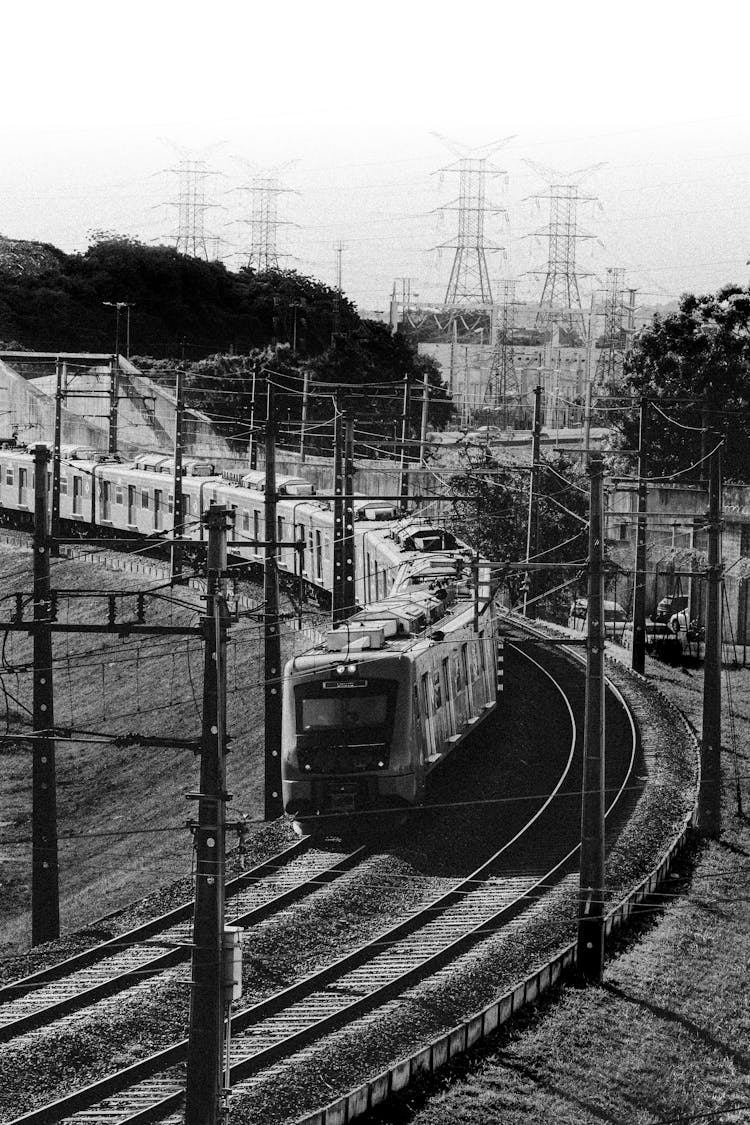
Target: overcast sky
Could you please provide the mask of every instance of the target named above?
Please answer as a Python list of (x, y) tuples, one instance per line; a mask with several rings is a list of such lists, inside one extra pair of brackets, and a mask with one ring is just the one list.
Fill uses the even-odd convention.
[(384, 308), (395, 277), (408, 277), (423, 301), (442, 299), (454, 253), (431, 248), (455, 237), (456, 213), (439, 209), (458, 195), (458, 176), (447, 170), (456, 158), (435, 133), (473, 146), (512, 136), (492, 160), (504, 174), (487, 180), (487, 195), (501, 211), (487, 215), (487, 238), (505, 249), (489, 255), (491, 278), (518, 277), (521, 296), (538, 293), (547, 250), (544, 237), (534, 237), (548, 222), (544, 180), (524, 162), (527, 158), (565, 173), (604, 163), (581, 178), (581, 193), (595, 198), (580, 208), (579, 270), (590, 275), (581, 288), (597, 287), (610, 266), (622, 267), (643, 304), (664, 302), (685, 290), (711, 290), (726, 281), (747, 282), (750, 256), (750, 113), (746, 78), (750, 4), (732, 0), (713, 6), (688, 0), (633, 0), (625, 5), (575, 0), (514, 5), (492, 2), (287, 2), (134, 0), (119, 6), (78, 0), (30, 2), (3, 13), (0, 234), (52, 242), (66, 250), (85, 249), (90, 229), (106, 228), (147, 240), (167, 241), (176, 227), (176, 181), (166, 171), (181, 159), (174, 145), (206, 157), (217, 173), (210, 181), (216, 206), (206, 216), (206, 228), (222, 238), (225, 255), (242, 251), (247, 198), (234, 189), (248, 177), (235, 157), (265, 168), (285, 165), (280, 178), (290, 192), (280, 197), (279, 250), (290, 253), (283, 263), (331, 283), (335, 281), (336, 243), (342, 242), (343, 289), (364, 309)]

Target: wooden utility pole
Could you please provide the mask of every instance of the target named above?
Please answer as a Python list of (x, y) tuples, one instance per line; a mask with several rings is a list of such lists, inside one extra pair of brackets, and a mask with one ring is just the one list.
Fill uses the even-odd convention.
[(603, 973), (604, 945), (604, 779), (605, 745), (603, 596), (603, 560), (602, 537), (603, 513), (603, 459), (597, 454), (589, 460), (590, 496), (588, 585), (588, 619), (581, 836), (577, 965), (579, 972), (588, 979), (600, 981)]
[(264, 499), (265, 521), (264, 586), (264, 611), (265, 751), (264, 812), (265, 820), (275, 819), (283, 813), (280, 764), (282, 711), (281, 689), (282, 673), (279, 614), (278, 553), (275, 453), (276, 442), (275, 394), (273, 384), (268, 379), (266, 398), (265, 465), (265, 490)]
[(633, 670), (641, 674), (645, 672), (646, 620), (646, 550), (647, 508), (648, 490), (646, 477), (648, 460), (647, 455), (648, 433), (648, 399), (641, 397), (639, 417), (638, 478), (636, 536), (633, 613), (633, 636), (631, 665)]
[[(185, 533), (184, 527), (183, 480), (184, 402), (184, 369), (178, 369), (176, 377), (176, 393), (173, 484), (173, 538), (183, 537)], [(171, 582), (178, 585), (183, 579), (183, 554), (181, 546), (175, 542), (171, 547)]]
[[(529, 480), (529, 492), (527, 522), (526, 560), (536, 560), (539, 548), (539, 490), (541, 427), (541, 401), (542, 387), (538, 384), (534, 389), (534, 413), (532, 437), (532, 468)], [(530, 570), (525, 573), (524, 587), (523, 614), (536, 617), (536, 603), (528, 604), (533, 598), (535, 585), (534, 572)]]
[(226, 791), (225, 766), (226, 726), (226, 610), (221, 584), (226, 570), (226, 533), (233, 525), (233, 515), (224, 506), (214, 506), (202, 516), (208, 532), (206, 613), (203, 622), (205, 645), (200, 783), (198, 821), (195, 829), (196, 876), (186, 1097), (186, 1125), (217, 1125), (222, 1094), (222, 1060), (224, 1040), (223, 936), (224, 914)]
[(721, 593), (722, 581), (721, 546), (721, 449), (717, 448), (709, 457), (709, 486), (707, 596), (701, 751), (701, 781), (699, 797), (698, 824), (701, 835), (718, 840), (721, 830), (721, 687), (722, 619)]
[(59, 897), (53, 688), (52, 647), (51, 630), (43, 625), (51, 621), (50, 568), (50, 542), (47, 529), (48, 511), (48, 448), (39, 442), (34, 451), (35, 494), (33, 548), (34, 605), (33, 662), (33, 697), (32, 826), (32, 946), (55, 939), (59, 936)]
[(115, 455), (118, 450), (118, 416), (119, 394), (119, 355), (114, 355), (111, 362), (109, 399), (110, 397), (109, 424), (109, 437), (108, 452)]

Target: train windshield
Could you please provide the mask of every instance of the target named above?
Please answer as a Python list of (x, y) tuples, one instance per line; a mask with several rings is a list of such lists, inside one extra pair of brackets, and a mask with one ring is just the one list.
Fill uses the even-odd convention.
[(296, 692), (297, 714), (297, 730), (300, 735), (316, 735), (335, 731), (356, 734), (363, 731), (376, 729), (384, 734), (391, 725), (394, 699), (397, 686), (395, 682), (380, 680), (375, 681), (325, 680), (299, 687)]

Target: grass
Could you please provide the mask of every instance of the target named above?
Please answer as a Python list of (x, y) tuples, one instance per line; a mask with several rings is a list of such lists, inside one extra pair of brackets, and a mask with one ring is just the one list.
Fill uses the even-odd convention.
[[(191, 873), (192, 839), (184, 823), (196, 810), (185, 794), (198, 789), (198, 759), (190, 749), (115, 745), (108, 737), (130, 733), (179, 739), (200, 738), (203, 667), (202, 639), (162, 636), (121, 639), (104, 635), (56, 634), (53, 643), (55, 725), (103, 734), (104, 742), (58, 741), (56, 758), (58, 801), (61, 928), (63, 934), (150, 892), (155, 886)], [(5, 693), (6, 731), (20, 734), (17, 742), (0, 744), (0, 893), (4, 906), (0, 924), (0, 957), (23, 951), (30, 943), (31, 744), (21, 737), (30, 730), (32, 644), (26, 633), (14, 632), (5, 636), (0, 682)], [(252, 822), (262, 819), (263, 696), (258, 687), (263, 673), (262, 638), (258, 624), (250, 619), (231, 628), (228, 646), (228, 730), (232, 740), (227, 762), (228, 789), (234, 796), (228, 815), (233, 820), (245, 811)], [(52, 585), (58, 589), (126, 591), (157, 587), (156, 581), (75, 561), (53, 560)], [(148, 600), (148, 623), (197, 623), (202, 605), (195, 595), (181, 592), (171, 601), (163, 590)], [(21, 547), (0, 547), (0, 585), (5, 595), (31, 591), (31, 554)], [(107, 602), (59, 597), (59, 621), (107, 621)], [(0, 601), (0, 618), (7, 617), (15, 604), (12, 598)], [(127, 613), (134, 614), (135, 598), (127, 598)]]
[[(736, 779), (738, 774), (747, 803), (750, 735), (750, 672), (740, 669), (726, 673), (724, 682), (723, 829), (720, 841), (697, 844), (680, 881), (674, 880), (662, 906), (643, 911), (636, 931), (608, 961), (602, 986), (583, 989), (568, 984), (453, 1069), (431, 1079), (370, 1120), (393, 1125), (407, 1121), (417, 1125), (584, 1125), (708, 1122), (724, 1124), (750, 1121), (750, 1005), (747, 982), (750, 900), (747, 893), (750, 832), (747, 818), (736, 815)], [(695, 670), (691, 675), (650, 662), (648, 674), (700, 729), (703, 676)], [(738, 744), (735, 762), (726, 688), (731, 687)]]

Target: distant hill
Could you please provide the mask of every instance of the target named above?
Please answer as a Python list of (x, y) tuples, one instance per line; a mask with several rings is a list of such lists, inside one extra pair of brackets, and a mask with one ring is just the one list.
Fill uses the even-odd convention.
[(59, 267), (63, 253), (50, 245), (41, 242), (13, 239), (0, 234), (0, 271), (11, 276), (36, 276)]

